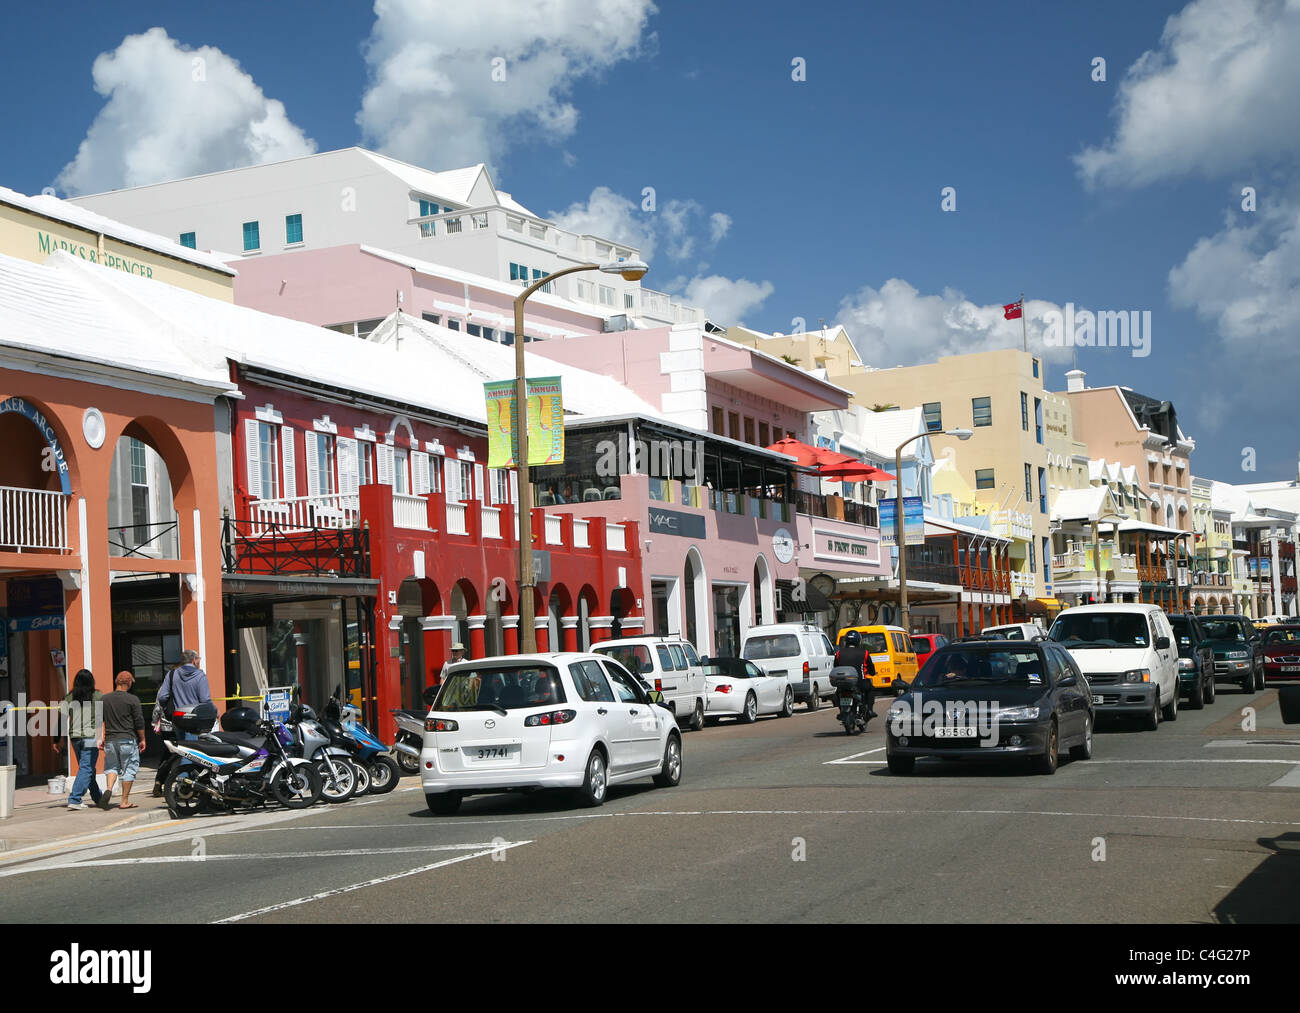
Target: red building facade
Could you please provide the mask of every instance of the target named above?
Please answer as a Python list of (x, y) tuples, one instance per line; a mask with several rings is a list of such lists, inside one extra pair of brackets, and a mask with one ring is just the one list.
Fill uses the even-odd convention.
[[(384, 735), (391, 731), (388, 710), (419, 705), (419, 694), (439, 673), (453, 642), (462, 641), (472, 657), (518, 652), (516, 475), (486, 468), (487, 442), (484, 424), (336, 390), (310, 387), (302, 381), (237, 367), (235, 377), (245, 398), (234, 406), (232, 424), (234, 495), (225, 537), (227, 641), (235, 679), (243, 688), (300, 684), (309, 703), (318, 704), (339, 684), (362, 701)], [(612, 631), (644, 629), (638, 527), (533, 510), (531, 521), (532, 547), (539, 561), (536, 595), (538, 650), (580, 649), (610, 636)]]

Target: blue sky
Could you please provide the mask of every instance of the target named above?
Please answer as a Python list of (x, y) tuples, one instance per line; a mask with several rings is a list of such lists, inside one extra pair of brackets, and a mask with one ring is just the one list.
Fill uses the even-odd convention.
[[(1288, 64), (1300, 38), (1300, 9), (1281, 0), (1060, 4), (1004, 3), (791, 4), (786, 2), (648, 4), (648, 0), (537, 0), (521, 23), (519, 5), (390, 0), (381, 19), (366, 3), (64, 5), (52, 33), (48, 8), (13, 8), (0, 44), (0, 85), (5, 88), (0, 183), (25, 192), (122, 185), (121, 151), (152, 137), (155, 159), (185, 175), (242, 160), (239, 117), (271, 100), (284, 104), (272, 132), (288, 153), (307, 142), (320, 151), (361, 143), (440, 169), (486, 159), (499, 185), (535, 211), (593, 224), (654, 249), (649, 285), (696, 298), (724, 321), (784, 332), (795, 319), (845, 323), (866, 363), (887, 366), (1019, 341), (1019, 324), (1003, 324), (996, 305), (1029, 294), (1032, 323), (1053, 306), (1152, 311), (1151, 355), (1095, 347), (1077, 350), (1090, 384), (1120, 383), (1174, 402), (1185, 430), (1198, 441), (1194, 471), (1231, 482), (1295, 476), (1297, 439), (1292, 406), (1300, 370), (1300, 173), (1297, 169), (1299, 76)], [(168, 90), (149, 78), (158, 55), (210, 47), (238, 63), (212, 78), (232, 94), (224, 127), (167, 107)], [(112, 103), (94, 90), (95, 57), (158, 25), (169, 38), (120, 54)], [(506, 53), (510, 80), (486, 86), (484, 64), (493, 53)], [(1069, 354), (1049, 351), (1048, 386), (1062, 390)], [(104, 131), (75, 171), (65, 171), (98, 116)], [(1257, 187), (1259, 210), (1241, 211), (1241, 188)], [(941, 188), (955, 187), (957, 211), (941, 211)], [(1258, 472), (1242, 471), (1243, 448), (1256, 448)], [(640, 210), (645, 186), (656, 189), (655, 215)], [(806, 60), (806, 82), (790, 79), (793, 58)], [(1075, 158), (1087, 147), (1099, 153), (1086, 173)], [(1094, 57), (1106, 59), (1106, 82), (1092, 81)], [(178, 154), (196, 137), (207, 153)]]

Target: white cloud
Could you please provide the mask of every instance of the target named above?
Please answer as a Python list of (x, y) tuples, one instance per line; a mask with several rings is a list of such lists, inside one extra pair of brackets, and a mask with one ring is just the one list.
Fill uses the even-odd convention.
[(368, 141), (390, 155), (430, 168), (445, 169), (480, 162), (496, 163), (522, 133), (559, 143), (574, 133), (580, 114), (568, 97), (575, 81), (637, 56), (643, 44), (654, 44), (654, 35), (643, 37), (649, 17), (657, 11), (651, 0), (533, 0), (525, 5), (495, 0), (461, 3), (421, 0), (375, 0), (376, 22), (363, 49), (371, 80), (356, 119)]
[(1300, 3), (1295, 0), (1196, 0), (1167, 20), (1158, 49), (1144, 53), (1129, 70), (1119, 88), (1115, 112), (1118, 123), (1114, 136), (1100, 147), (1086, 147), (1074, 160), (1086, 185), (1139, 186), (1197, 171), (1209, 178), (1294, 153), (1300, 146), (1300, 116), (1295, 115), (1300, 93)]
[(92, 70), (95, 90), (107, 99), (74, 157), (54, 182), (72, 195), (145, 184), (306, 155), (314, 152), (317, 145), (289, 120), (282, 102), (268, 98), (234, 59), (214, 47), (185, 48), (157, 27), (138, 35), (127, 36), (115, 51), (98, 55)]
[(743, 323), (745, 315), (760, 308), (775, 289), (771, 281), (753, 282), (746, 279), (731, 279), (718, 275), (694, 276), (685, 286), (683, 294), (685, 301), (690, 305), (701, 307), (709, 318), (724, 326)]
[[(878, 289), (866, 286), (842, 301), (837, 318), (851, 337), (863, 363), (882, 368), (936, 361), (937, 357), (1023, 346), (1021, 319), (1005, 320), (1002, 304), (977, 305), (949, 287), (938, 295), (924, 295), (903, 279), (891, 278)], [(1072, 350), (1061, 345), (1047, 347), (1042, 339), (1047, 328), (1042, 316), (1049, 310), (1062, 311), (1057, 303), (1028, 299), (1025, 320), (1029, 348), (1045, 359), (1062, 362), (1070, 360)], [(1082, 349), (1079, 355), (1112, 353), (1120, 354), (1120, 349)]]
[[(643, 211), (642, 206), (602, 185), (594, 189), (587, 200), (574, 202), (566, 210), (549, 212), (547, 217), (562, 228), (579, 233), (599, 236), (637, 247), (647, 262), (653, 261), (656, 252), (661, 250), (672, 260), (684, 260), (704, 252), (711, 252), (726, 235), (731, 225), (731, 217), (719, 211), (706, 216), (704, 208), (694, 199), (673, 199), (657, 206), (655, 211)], [(697, 265), (697, 272), (704, 269)]]
[(1227, 216), (1223, 230), (1197, 241), (1182, 263), (1169, 271), (1169, 300), (1174, 307), (1194, 310), (1201, 318), (1212, 323), (1231, 351), (1259, 362), (1258, 354), (1296, 356), (1295, 334), (1300, 333), (1300, 200), (1287, 200), (1272, 211)]

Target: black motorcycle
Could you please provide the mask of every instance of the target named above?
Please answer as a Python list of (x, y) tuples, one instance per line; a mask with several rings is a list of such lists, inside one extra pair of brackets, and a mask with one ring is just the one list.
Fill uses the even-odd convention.
[(167, 749), (182, 758), (187, 764), (171, 771), (162, 791), (173, 819), (194, 815), (204, 811), (227, 811), (262, 806), (272, 801), (291, 809), (305, 809), (321, 799), (324, 784), (312, 762), (290, 755), (293, 737), (286, 727), (278, 722), (250, 719), (243, 729), (208, 732), (194, 740), (178, 743), (166, 742)]
[(838, 719), (843, 725), (847, 735), (856, 735), (865, 730), (869, 719), (866, 708), (865, 688), (863, 684), (864, 675), (850, 667), (841, 667), (831, 670), (830, 681), (836, 692), (836, 701), (838, 709)]

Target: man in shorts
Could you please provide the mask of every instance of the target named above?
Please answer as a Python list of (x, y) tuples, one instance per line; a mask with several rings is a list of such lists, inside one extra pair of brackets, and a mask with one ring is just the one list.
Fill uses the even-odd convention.
[(129, 801), (130, 792), (139, 769), (140, 754), (145, 746), (145, 726), (140, 699), (129, 691), (135, 681), (130, 671), (121, 671), (115, 678), (115, 691), (103, 696), (103, 721), (100, 746), (104, 754), (104, 767), (108, 790), (103, 795), (106, 809), (116, 779), (120, 778), (122, 789), (120, 809), (137, 808), (136, 804)]

